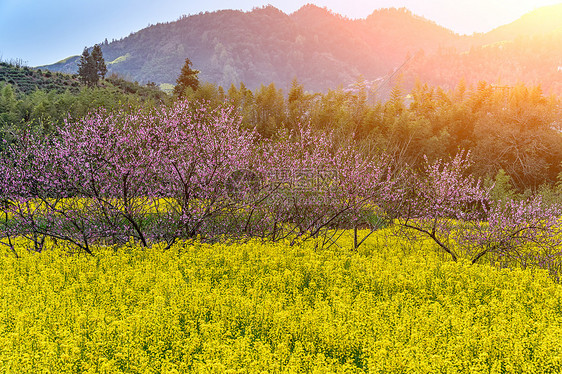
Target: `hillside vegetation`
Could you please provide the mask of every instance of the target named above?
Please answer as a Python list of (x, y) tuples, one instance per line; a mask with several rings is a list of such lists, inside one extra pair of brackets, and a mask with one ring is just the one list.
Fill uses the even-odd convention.
[(3, 81), (15, 87), (20, 93), (29, 94), (36, 90), (54, 91), (60, 93), (68, 91), (76, 94), (79, 90), (80, 84), (76, 75), (62, 74), (59, 72), (43, 71), (40, 69), (33, 69), (26, 66), (17, 66), (4, 62), (0, 62), (0, 82)]
[(53, 131), (55, 127), (61, 125), (66, 118), (79, 118), (94, 110), (102, 107), (109, 111), (126, 106), (147, 108), (169, 102), (170, 97), (153, 84), (141, 85), (136, 82), (131, 82), (113, 74), (101, 82), (100, 86), (92, 87), (87, 87), (81, 83), (76, 75), (37, 69), (0, 62), (0, 138), (6, 138), (6, 133), (15, 132), (31, 127), (47, 132)]
[[(419, 164), (425, 154), (430, 160), (452, 157), (461, 149), (470, 150), (475, 163), (472, 170), (476, 175), (493, 180), (500, 171), (507, 172), (507, 187), (515, 187), (519, 192), (537, 190), (545, 183), (552, 185), (559, 183), (562, 173), (562, 105), (559, 98), (544, 93), (540, 86), (526, 86), (521, 84), (511, 87), (481, 82), (475, 87), (468, 86), (465, 80), (460, 80), (453, 89), (449, 90), (417, 82), (409, 93), (400, 84), (393, 87), (387, 100), (365, 80), (360, 81), (350, 89), (333, 89), (324, 94), (307, 92), (301, 82), (293, 80), (287, 91), (270, 84), (251, 91), (243, 82), (239, 86), (231, 85), (228, 89), (203, 81), (197, 90), (186, 92), (186, 98), (192, 102), (205, 102), (209, 107), (232, 106), (241, 118), (241, 125), (247, 129), (254, 129), (265, 138), (275, 139), (280, 131), (295, 131), (304, 126), (309, 126), (317, 132), (333, 133), (339, 144), (355, 143), (368, 153), (380, 151), (399, 152), (413, 164)], [(61, 93), (56, 90), (36, 89), (30, 93), (20, 90), (27, 82), (26, 71), (41, 77), (45, 87), (56, 85), (61, 79), (76, 83), (70, 75), (37, 71), (29, 68), (9, 66), (3, 70), (13, 76), (7, 81), (0, 80), (0, 131), (9, 138), (31, 126), (50, 133), (68, 117), (78, 119), (101, 107), (109, 111), (138, 108), (149, 111), (163, 104), (170, 105), (176, 99), (162, 91), (152, 83), (143, 85), (112, 75), (93, 88), (78, 85), (77, 91), (67, 90)], [(551, 80), (554, 86), (559, 81)]]
[[(541, 84), (545, 92), (562, 93), (562, 72), (557, 71), (562, 62), (559, 19), (562, 12), (562, 4), (537, 10), (516, 21), (485, 34), (462, 36), (414, 14), (405, 9), (387, 9), (377, 10), (364, 19), (349, 19), (314, 5), (306, 5), (294, 13), (286, 14), (271, 6), (256, 8), (250, 12), (227, 10), (181, 17), (178, 21), (153, 25), (119, 40), (103, 43), (102, 48), (110, 72), (116, 72), (139, 82), (174, 83), (185, 58), (190, 57), (195, 69), (201, 70), (201, 79), (225, 87), (242, 82), (251, 90), (272, 82), (286, 90), (295, 77), (302, 83), (306, 90), (319, 92), (354, 83), (360, 78), (370, 81), (389, 76), (406, 61), (402, 83), (408, 89), (412, 88), (416, 79), (451, 89), (463, 76), (469, 85), (476, 85), (480, 79), (507, 85), (522, 83), (530, 85)], [(71, 73), (77, 72), (78, 55), (43, 68)], [(393, 82), (380, 89), (388, 94)]]

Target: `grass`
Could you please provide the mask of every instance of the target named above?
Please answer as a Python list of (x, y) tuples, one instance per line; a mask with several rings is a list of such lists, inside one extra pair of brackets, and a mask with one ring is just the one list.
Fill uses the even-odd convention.
[(130, 56), (130, 54), (128, 52), (127, 54), (119, 57), (107, 63), (108, 65), (117, 64), (126, 61)]

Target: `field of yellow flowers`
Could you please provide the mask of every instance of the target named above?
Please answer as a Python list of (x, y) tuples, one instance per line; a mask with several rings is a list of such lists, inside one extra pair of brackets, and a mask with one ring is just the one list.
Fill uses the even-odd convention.
[(267, 244), (257, 241), (241, 244), (203, 244), (195, 241), (179, 243), (165, 251), (157, 245), (145, 250), (132, 244), (116, 251), (100, 248), (93, 255), (70, 255), (58, 247), (39, 253), (25, 252), (25, 243), (20, 241), (21, 259), (7, 253), (0, 256), (0, 373), (274, 373), (278, 372), (363, 373), (562, 373), (562, 287), (541, 271), (499, 269), (493, 266), (451, 262), (441, 257), (426, 244), (415, 245), (388, 238), (383, 230), (358, 251), (351, 251), (347, 241), (326, 250), (315, 249), (312, 242), (292, 246), (283, 243)]

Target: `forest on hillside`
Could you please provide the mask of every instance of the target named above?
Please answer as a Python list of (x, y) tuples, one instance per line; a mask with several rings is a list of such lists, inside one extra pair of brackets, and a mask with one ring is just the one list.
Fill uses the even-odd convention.
[(80, 82), (77, 75), (58, 73), (0, 62), (0, 126), (3, 136), (8, 136), (15, 131), (32, 128), (38, 131), (48, 133), (69, 118), (79, 118), (96, 109), (102, 107), (112, 111), (122, 106), (143, 106), (151, 107), (169, 101), (168, 95), (153, 85), (141, 85), (135, 82), (128, 81), (113, 74), (109, 76), (97, 87), (87, 87)]
[[(423, 154), (431, 160), (452, 157), (460, 150), (470, 150), (474, 161), (473, 173), (493, 181), (500, 172), (509, 176), (512, 187), (519, 191), (536, 190), (542, 185), (555, 185), (562, 170), (562, 109), (559, 97), (544, 94), (540, 86), (519, 85), (508, 87), (482, 82), (473, 87), (462, 80), (451, 90), (418, 82), (410, 92), (398, 85), (393, 86), (388, 102), (379, 101), (376, 91), (365, 82), (358, 82), (353, 90), (336, 89), (323, 93), (310, 93), (295, 79), (288, 91), (279, 88), (273, 83), (251, 91), (243, 83), (226, 88), (204, 81), (195, 92), (189, 88), (186, 93), (188, 100), (204, 102), (213, 107), (231, 106), (240, 114), (242, 127), (253, 129), (266, 138), (275, 139), (285, 131), (297, 131), (306, 125), (317, 132), (334, 134), (339, 144), (357, 144), (366, 154), (384, 150), (398, 153), (413, 164), (421, 162)], [(14, 137), (20, 131), (32, 128), (45, 133), (51, 132), (68, 117), (79, 118), (100, 107), (110, 111), (126, 107), (150, 110), (161, 104), (170, 105), (175, 99), (152, 85), (142, 86), (111, 75), (98, 87), (81, 87), (66, 91), (48, 90), (50, 86), (30, 92), (20, 81), (8, 80), (0, 83), (0, 125), (4, 138)], [(54, 75), (51, 80), (57, 81), (67, 77), (73, 82), (71, 75)], [(11, 68), (26, 77), (26, 68)], [(17, 74), (5, 72), (7, 68), (3, 65), (0, 74)]]
[[(451, 91), (418, 83), (408, 95), (397, 86), (393, 88), (388, 102), (370, 101), (367, 88), (356, 91), (332, 90), (325, 94), (308, 94), (295, 80), (286, 96), (272, 84), (251, 92), (243, 87), (231, 86), (224, 97), (242, 112), (243, 123), (248, 127), (255, 126), (260, 133), (272, 137), (280, 127), (295, 131), (302, 124), (310, 125), (315, 130), (333, 133), (342, 144), (350, 142), (357, 144), (367, 152), (384, 149), (399, 153), (413, 163), (421, 162), (423, 154), (433, 160), (454, 156), (461, 149), (470, 151), (475, 162), (472, 170), (476, 175), (493, 179), (501, 170), (508, 174), (517, 190), (536, 189), (543, 183), (555, 184), (562, 170), (562, 109), (560, 99), (554, 96), (545, 96), (539, 87), (516, 86), (508, 89), (482, 82), (476, 87), (467, 87), (462, 81)], [(224, 94), (217, 90), (218, 97)]]
[[(243, 83), (252, 91), (269, 82), (287, 91), (295, 77), (308, 91), (325, 93), (329, 90), (347, 86), (363, 79), (376, 86), (377, 79), (390, 77), (398, 68), (403, 75), (402, 86), (406, 91), (412, 90), (417, 79), (430, 85), (453, 89), (461, 78), (469, 85), (477, 85), (480, 80), (496, 84), (513, 86), (520, 83), (530, 86), (540, 85), (546, 94), (562, 94), (562, 73), (558, 68), (562, 63), (562, 35), (555, 14), (562, 14), (562, 6), (538, 10), (515, 22), (485, 34), (459, 35), (405, 9), (379, 9), (364, 19), (349, 19), (323, 8), (308, 4), (292, 14), (286, 14), (272, 6), (256, 8), (249, 12), (225, 10), (180, 17), (177, 21), (152, 25), (119, 40), (104, 41), (101, 45), (109, 71), (142, 83), (173, 84), (186, 56), (193, 60), (194, 68), (201, 70), (200, 80), (226, 87)], [(74, 56), (41, 68), (68, 73), (76, 73), (79, 56)], [(396, 80), (379, 88), (379, 97), (387, 99)], [(539, 29), (541, 33), (531, 33), (532, 29)], [(538, 23), (541, 18), (550, 21)]]

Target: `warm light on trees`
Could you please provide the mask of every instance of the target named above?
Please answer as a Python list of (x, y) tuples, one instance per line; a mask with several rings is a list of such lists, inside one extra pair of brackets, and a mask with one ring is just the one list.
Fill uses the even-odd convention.
[(178, 97), (184, 97), (186, 89), (190, 88), (195, 92), (199, 87), (199, 81), (197, 75), (201, 72), (198, 70), (191, 69), (192, 63), (189, 58), (186, 58), (185, 63), (181, 70), (180, 74), (176, 81), (176, 85), (174, 88), (174, 95)]

